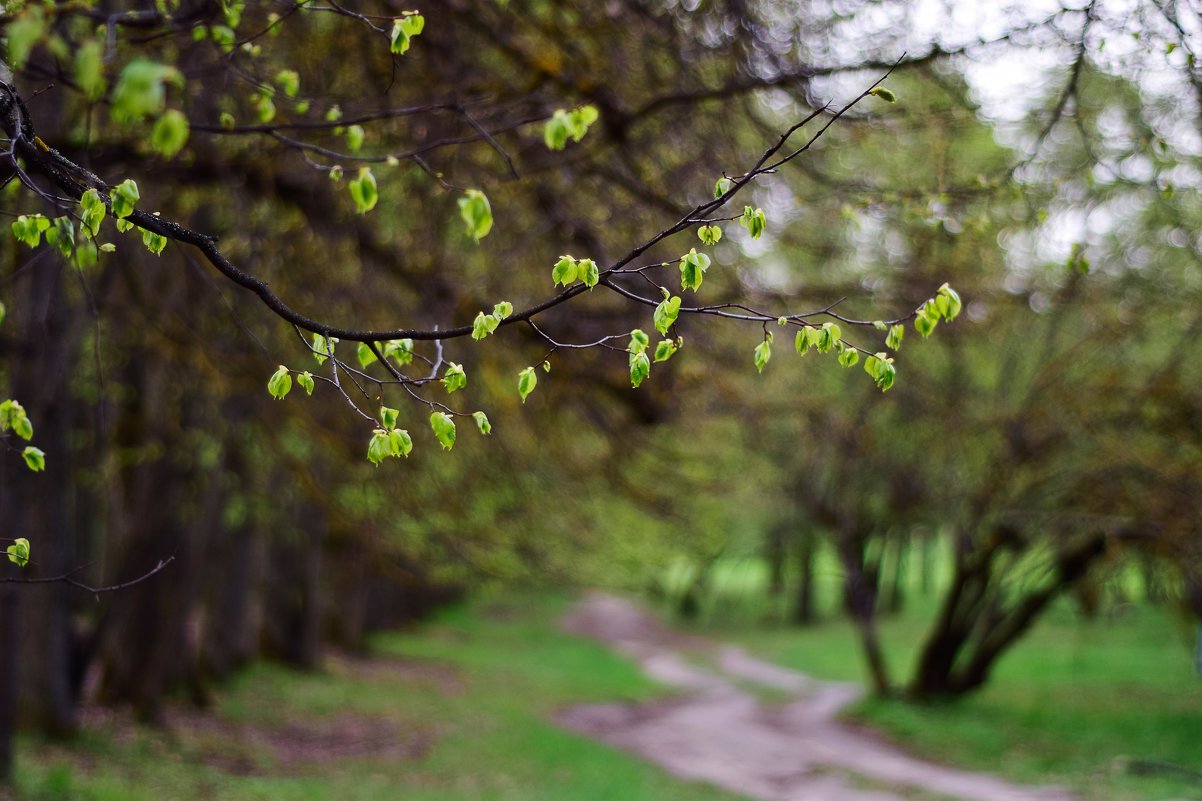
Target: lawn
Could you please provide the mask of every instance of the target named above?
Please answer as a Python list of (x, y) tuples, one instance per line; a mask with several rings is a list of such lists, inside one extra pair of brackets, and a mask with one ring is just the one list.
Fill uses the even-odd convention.
[(664, 691), (641, 676), (633, 665), (600, 646), (559, 631), (556, 622), (568, 602), (562, 597), (522, 596), (480, 602), (448, 612), (416, 632), (381, 635), (374, 643), (373, 660), (338, 658), (323, 673), (307, 674), (269, 665), (255, 665), (222, 691), (215, 716), (178, 713), (171, 736), (110, 718), (98, 721), (70, 748), (24, 739), (20, 749), (16, 798), (120, 801), (214, 799), (225, 801), (356, 801), (360, 799), (546, 801), (734, 800), (738, 797), (706, 786), (677, 781), (657, 768), (555, 726), (550, 720), (556, 708), (579, 702), (648, 698)]

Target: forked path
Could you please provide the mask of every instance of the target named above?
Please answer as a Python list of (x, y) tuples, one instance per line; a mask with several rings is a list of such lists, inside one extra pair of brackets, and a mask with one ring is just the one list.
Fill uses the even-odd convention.
[[(1075, 801), (1074, 797), (1058, 788), (1018, 786), (988, 775), (961, 771), (919, 759), (837, 721), (836, 712), (860, 696), (859, 686), (823, 681), (756, 659), (738, 647), (718, 645), (672, 631), (641, 607), (615, 596), (590, 592), (564, 620), (567, 630), (602, 640), (638, 661), (647, 674), (683, 691), (671, 700), (636, 704), (578, 706), (564, 711), (559, 717), (561, 724), (632, 752), (685, 779), (705, 781), (749, 797), (774, 801), (899, 801), (932, 795), (965, 801)], [(766, 704), (756, 694), (756, 687), (791, 699), (783, 703)]]

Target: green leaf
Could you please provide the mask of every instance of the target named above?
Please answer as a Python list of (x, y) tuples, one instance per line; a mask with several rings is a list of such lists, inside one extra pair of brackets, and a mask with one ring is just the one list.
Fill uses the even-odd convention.
[(162, 113), (165, 107), (166, 82), (183, 88), (183, 74), (176, 68), (142, 58), (138, 58), (128, 63), (122, 71), (113, 90), (111, 111), (113, 119), (120, 124), (128, 125)]
[(23, 459), (30, 470), (36, 472), (44, 471), (45, 467), (45, 455), (43, 451), (33, 446), (26, 446), (22, 452)]
[(838, 360), (843, 367), (851, 367), (858, 363), (860, 356), (858, 351), (852, 348), (847, 348), (839, 355)]
[(349, 182), (348, 187), (350, 194), (356, 205), (357, 213), (365, 214), (375, 207), (378, 201), (377, 183), (369, 167), (365, 166), (360, 168), (356, 178)]
[(562, 255), (555, 265), (552, 272), (553, 286), (562, 284), (563, 286), (567, 286), (577, 280), (579, 273), (579, 268), (577, 260), (569, 255)]
[(411, 437), (407, 430), (401, 429), (394, 429), (388, 432), (388, 438), (390, 449), (390, 455), (395, 456), (407, 457), (413, 451), (413, 442)]
[(760, 238), (766, 227), (766, 218), (762, 209), (758, 208), (752, 209), (752, 206), (745, 206), (744, 212), (740, 219), (740, 224), (749, 231), (752, 238), (756, 239)]
[(384, 430), (391, 430), (395, 428), (399, 417), (399, 412), (397, 409), (381, 406), (378, 418), (381, 423)]
[(430, 418), (430, 425), (437, 439), (444, 449), (449, 451), (454, 447), (456, 436), (456, 424), (450, 416), (443, 412), (434, 412)]
[(474, 189), (470, 189), (465, 192), (465, 196), (458, 200), (461, 217), (465, 223), (467, 234), (478, 242), (489, 233), (493, 225), (493, 217), (489, 200), (483, 192)]
[(473, 321), (472, 339), (477, 341), (483, 339), (496, 330), (500, 323), (500, 319), (495, 315), (487, 315), (482, 311), (477, 314)]
[(393, 54), (402, 55), (408, 51), (412, 39), (420, 34), (424, 28), (424, 16), (414, 13), (394, 20), (393, 27), (390, 38), (390, 49)]
[(377, 357), (370, 345), (364, 342), (358, 342), (356, 350), (356, 355), (361, 367), (365, 369), (373, 363), (377, 361)]
[(153, 254), (157, 256), (164, 250), (168, 240), (166, 237), (148, 230), (142, 229), (143, 232), (142, 237), (144, 246)]
[(914, 327), (919, 334), (924, 337), (928, 337), (933, 332), (939, 321), (939, 312), (935, 305), (932, 301), (927, 301), (919, 310), (914, 321)]
[(4, 303), (0, 300), (0, 324), (3, 324), (4, 320), (6, 317), (6, 307)]
[(51, 228), (46, 231), (46, 238), (47, 244), (53, 245), (62, 256), (69, 257), (74, 249), (75, 228), (71, 219), (65, 215), (53, 219)]
[(13, 543), (6, 548), (6, 552), (10, 561), (21, 567), (25, 567), (30, 560), (30, 544), (27, 538), (20, 537), (15, 539)]
[(870, 90), (869, 94), (877, 97), (889, 103), (893, 103), (897, 102), (897, 97), (892, 91), (882, 86), (878, 86)]
[(152, 129), (150, 139), (152, 148), (165, 158), (169, 158), (177, 154), (184, 147), (188, 140), (190, 131), (189, 121), (183, 113), (172, 108), (163, 113), (156, 121)]
[(82, 226), (89, 231), (93, 237), (97, 235), (101, 224), (106, 214), (106, 208), (103, 200), (96, 189), (90, 188), (84, 192), (79, 201), (79, 212)]
[(448, 362), (449, 365), (441, 381), (448, 394), (452, 393), (465, 387), (467, 383), (467, 379), (463, 366), (453, 362)]
[(578, 262), (577, 269), (579, 279), (590, 289), (598, 283), (599, 279), (599, 269), (595, 262), (591, 259), (583, 259)]
[(893, 364), (893, 360), (884, 353), (877, 353), (866, 358), (863, 369), (874, 379), (877, 387), (884, 391), (888, 390), (893, 385), (896, 372)]
[(817, 333), (817, 350), (821, 353), (825, 353), (835, 348), (836, 344), (841, 338), (841, 329), (837, 324), (826, 322)]
[(765, 338), (754, 348), (754, 362), (758, 372), (762, 373), (765, 367), (771, 358), (773, 336), (771, 332), (766, 332)]
[(275, 77), (276, 82), (288, 97), (296, 97), (299, 91), (299, 85), (300, 81), (298, 73), (294, 70), (288, 69), (278, 71)]
[(945, 282), (939, 289), (937, 293), (937, 301), (939, 305), (939, 309), (944, 319), (949, 322), (953, 321), (959, 314), (962, 308), (962, 302), (959, 294)]
[(815, 346), (819, 343), (821, 335), (818, 329), (810, 326), (804, 326), (797, 334), (795, 338), (795, 349), (799, 354), (804, 355), (811, 347)]
[(649, 376), (650, 368), (650, 359), (644, 350), (640, 352), (631, 354), (630, 363), (630, 378), (632, 387), (638, 388), (645, 379)]
[(503, 301), (496, 304), (493, 310), (493, 314), (499, 321), (509, 317), (513, 312), (513, 304), (507, 301)]
[(689, 289), (696, 291), (702, 283), (704, 274), (710, 265), (711, 261), (709, 256), (703, 253), (698, 253), (695, 248), (681, 258), (680, 266), (682, 290)]
[(285, 365), (280, 365), (277, 370), (271, 377), (267, 385), (268, 390), (272, 397), (278, 400), (284, 399), (290, 391), (292, 386), (292, 379), (288, 369)]
[(312, 336), (312, 343), (311, 348), (313, 352), (313, 357), (320, 366), (327, 360), (329, 354), (333, 352), (333, 343), (337, 340), (327, 340), (322, 334), (314, 333)]
[(732, 180), (726, 177), (722, 177), (717, 180), (714, 187), (713, 195), (715, 199), (721, 198), (730, 189), (733, 184)]
[[(103, 61), (103, 46), (100, 40), (92, 39), (80, 45), (76, 50), (74, 56), (74, 75), (76, 83), (89, 101), (99, 100), (104, 94), (107, 84), (104, 76)], [(9, 31), (11, 42), (11, 25)]]
[(346, 132), (346, 139), (348, 150), (353, 153), (357, 152), (361, 149), (365, 139), (365, 133), (364, 128), (360, 125), (355, 124), (347, 127)]
[(10, 421), (10, 426), (16, 435), (27, 441), (31, 440), (33, 435), (33, 428), (32, 423), (23, 409), (19, 405), (14, 403), (15, 411)]
[(885, 341), (886, 347), (895, 351), (899, 350), (903, 339), (905, 330), (903, 325), (895, 324), (890, 327)]
[(306, 393), (308, 396), (312, 396), (315, 386), (314, 379), (311, 373), (306, 371), (297, 376), (297, 382)]
[(369, 443), (367, 454), (367, 458), (372, 464), (377, 466), (386, 458), (393, 455), (393, 447), (388, 433), (382, 429), (375, 429)]
[(482, 435), (487, 435), (491, 434), (492, 427), (486, 415), (483, 411), (475, 411), (472, 415), (478, 429)]
[(414, 344), (412, 339), (407, 338), (403, 339), (391, 340), (384, 343), (383, 352), (385, 358), (392, 358), (400, 366), (405, 366), (412, 362), (414, 350)]
[(254, 95), (251, 100), (251, 105), (256, 109), (258, 122), (265, 124), (270, 123), (276, 115), (277, 109), (273, 99), (273, 90), (269, 87), (262, 87), (258, 94)]
[(518, 389), (523, 405), (527, 398), (537, 385), (538, 379), (533, 366), (528, 366), (519, 373), (518, 384)]
[(46, 32), (46, 21), (41, 7), (33, 6), (24, 11), (7, 25), (5, 32), (7, 37), (7, 61), (15, 71), (23, 68), (36, 45)]
[(122, 219), (128, 216), (134, 211), (136, 204), (140, 198), (140, 194), (137, 184), (131, 179), (127, 179), (110, 190), (110, 200), (113, 216), (118, 219)]
[(677, 341), (664, 339), (657, 343), (654, 358), (654, 362), (658, 363), (669, 360), (679, 349)]
[(701, 241), (706, 245), (711, 246), (716, 244), (722, 239), (722, 231), (720, 227), (716, 225), (704, 225), (699, 227), (698, 231), (698, 235)]
[(654, 328), (662, 335), (667, 336), (669, 330), (678, 318), (681, 303), (681, 299), (678, 295), (664, 300), (656, 306), (653, 316)]
[(647, 349), (650, 341), (648, 335), (640, 329), (634, 329), (631, 333), (627, 351), (633, 355), (644, 353)]
[(566, 112), (562, 109), (558, 109), (544, 125), (544, 142), (547, 148), (553, 150), (564, 150), (571, 131)]

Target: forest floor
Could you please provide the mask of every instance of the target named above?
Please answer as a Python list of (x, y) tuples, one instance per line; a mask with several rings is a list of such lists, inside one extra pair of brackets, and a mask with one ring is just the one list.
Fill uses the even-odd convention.
[(805, 801), (836, 798), (842, 801), (901, 801), (908, 798), (938, 796), (973, 801), (1069, 801), (1074, 797), (1058, 788), (1019, 786), (982, 773), (958, 770), (913, 757), (878, 737), (839, 720), (836, 715), (862, 695), (858, 684), (823, 681), (755, 658), (739, 647), (721, 644), (671, 630), (648, 611), (627, 600), (602, 593), (588, 593), (563, 621), (569, 631), (602, 640), (637, 662), (649, 676), (683, 692), (668, 700), (575, 706), (557, 715), (560, 722), (660, 765), (677, 777), (705, 781), (738, 793), (768, 801)]

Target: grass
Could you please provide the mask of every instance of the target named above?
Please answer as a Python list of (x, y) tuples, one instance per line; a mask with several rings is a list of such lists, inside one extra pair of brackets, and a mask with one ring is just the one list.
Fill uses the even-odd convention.
[[(850, 711), (849, 718), (874, 728), (911, 751), (945, 763), (995, 773), (1020, 782), (1061, 784), (1090, 801), (1151, 801), (1202, 798), (1202, 784), (1183, 777), (1133, 775), (1125, 766), (1132, 760), (1166, 762), (1202, 773), (1202, 678), (1193, 672), (1189, 633), (1168, 609), (1131, 605), (1114, 614), (1085, 621), (1067, 601), (1053, 608), (1025, 639), (1001, 659), (985, 690), (956, 703), (922, 706), (891, 700), (866, 700)], [(781, 624), (779, 610), (763, 601), (763, 570), (753, 562), (735, 562), (715, 574), (713, 593), (696, 628), (708, 636), (735, 641), (767, 659), (829, 680), (866, 680), (853, 627), (836, 618), (807, 629)], [(909, 672), (934, 608), (932, 597), (913, 597), (906, 612), (883, 620), (881, 634), (896, 682)], [(827, 611), (837, 587), (832, 570), (822, 576)]]
[[(479, 603), (452, 610), (418, 632), (384, 635), (375, 640), (376, 666), (353, 662), (324, 674), (305, 674), (270, 665), (253, 666), (224, 691), (216, 712), (226, 728), (210, 731), (199, 725), (171, 736), (131, 726), (105, 727), (85, 734), (70, 748), (27, 740), (21, 743), (16, 797), (29, 800), (131, 801), (215, 799), (226, 801), (299, 801), (404, 798), (408, 801), (504, 800), (523, 801), (624, 801), (689, 799), (733, 801), (738, 797), (707, 786), (674, 780), (655, 767), (555, 726), (550, 720), (556, 709), (575, 703), (649, 698), (663, 693), (628, 662), (596, 644), (559, 631), (555, 621), (565, 608), (565, 599), (540, 596)], [(229, 731), (242, 727), (264, 733), (303, 722), (322, 729), (323, 721), (337, 726), (356, 721), (386, 721), (397, 738), (430, 744), (427, 754), (397, 759), (370, 752), (328, 762), (281, 764), (269, 749), (250, 754), (250, 762), (230, 771), (230, 758), (249, 759), (229, 742)]]

